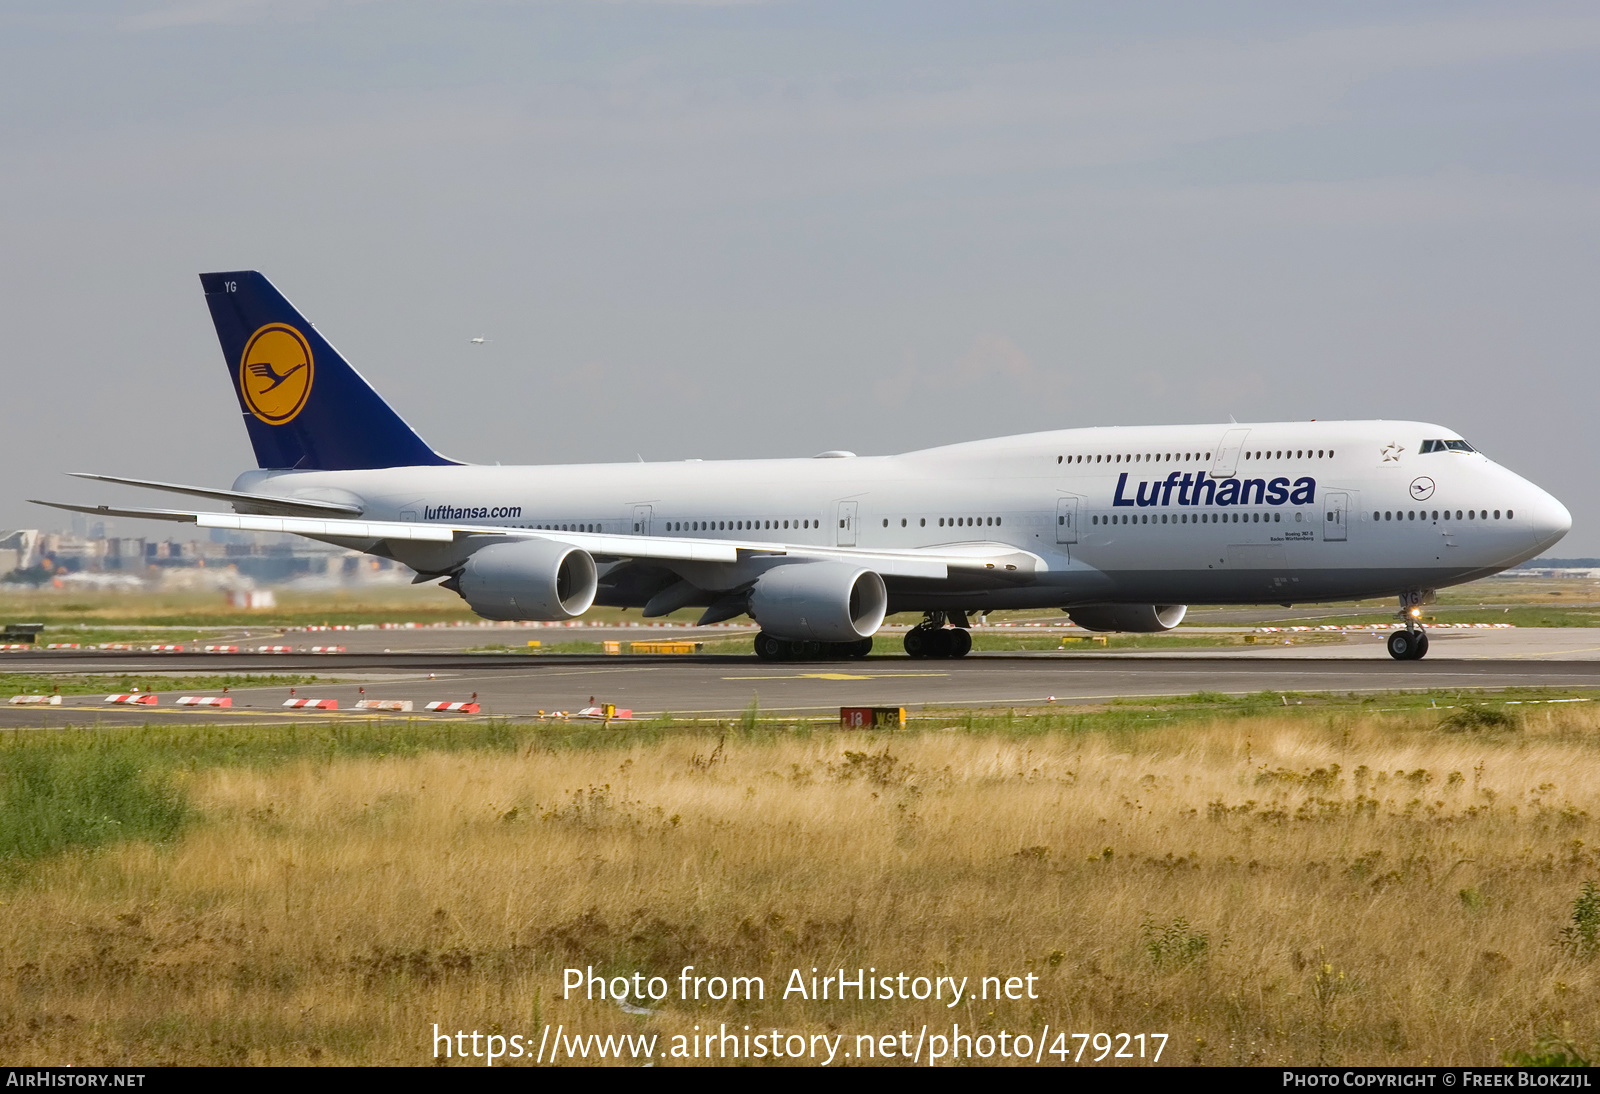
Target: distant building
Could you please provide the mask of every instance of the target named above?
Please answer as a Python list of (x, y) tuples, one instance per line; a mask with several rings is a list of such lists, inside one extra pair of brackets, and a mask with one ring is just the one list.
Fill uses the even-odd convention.
[[(17, 571), (39, 570), (24, 582), (37, 585), (46, 563), (58, 575), (114, 574), (146, 581), (160, 577), (164, 583), (188, 570), (215, 572), (215, 580), (226, 581), (226, 574), (236, 574), (243, 586), (279, 584), (300, 580), (316, 580), (342, 584), (404, 580), (412, 573), (394, 562), (295, 537), (233, 532), (200, 540), (158, 540), (132, 536), (87, 535), (27, 529), (0, 533), (0, 578)], [(94, 522), (88, 530), (104, 533), (106, 522)]]
[(29, 568), (37, 564), (37, 553), (40, 534), (37, 529), (24, 529), (4, 532), (0, 532), (0, 575), (19, 569)]

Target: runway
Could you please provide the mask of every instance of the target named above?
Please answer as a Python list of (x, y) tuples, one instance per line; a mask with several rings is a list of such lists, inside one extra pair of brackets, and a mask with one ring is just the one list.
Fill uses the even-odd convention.
[[(160, 654), (105, 652), (30, 652), (6, 655), (0, 666), (10, 672), (92, 674), (126, 677), (161, 697), (158, 707), (107, 707), (101, 695), (67, 697), (61, 707), (0, 707), (0, 728), (188, 720), (209, 722), (399, 716), (352, 711), (357, 698), (412, 701), (419, 715), (429, 700), (460, 701), (476, 694), (485, 715), (531, 719), (557, 711), (574, 712), (594, 701), (631, 709), (637, 719), (659, 715), (712, 718), (737, 714), (755, 700), (766, 713), (826, 717), (844, 705), (903, 706), (913, 710), (1099, 703), (1122, 697), (1182, 695), (1202, 691), (1242, 694), (1262, 691), (1363, 693), (1434, 689), (1523, 687), (1600, 689), (1600, 633), (1573, 630), (1498, 632), (1480, 641), (1469, 633), (1436, 641), (1428, 659), (1405, 664), (1388, 659), (1379, 641), (1364, 637), (1333, 646), (1275, 647), (1181, 652), (976, 654), (960, 661), (916, 661), (892, 654), (853, 661), (770, 663), (748, 656), (583, 656), (436, 652), (314, 654)], [(296, 687), (296, 697), (336, 699), (337, 712), (285, 711), (288, 687), (232, 690), (233, 710), (174, 708), (178, 692), (162, 688), (163, 676), (318, 675), (341, 682)]]

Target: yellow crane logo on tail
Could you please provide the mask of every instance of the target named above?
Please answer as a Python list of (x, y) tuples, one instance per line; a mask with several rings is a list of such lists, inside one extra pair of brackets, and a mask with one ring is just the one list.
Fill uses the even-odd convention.
[(260, 327), (250, 338), (241, 357), (239, 380), (240, 391), (249, 410), (259, 419), (273, 425), (282, 425), (292, 420), (305, 405), (312, 386), (314, 369), (312, 354), (307, 340), (297, 329), (286, 324), (274, 323)]

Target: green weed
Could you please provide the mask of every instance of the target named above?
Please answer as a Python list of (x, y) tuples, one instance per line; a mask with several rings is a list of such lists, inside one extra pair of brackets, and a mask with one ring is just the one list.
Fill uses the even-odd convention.
[(1571, 922), (1560, 931), (1560, 944), (1563, 949), (1581, 960), (1590, 960), (1600, 953), (1600, 889), (1593, 880), (1584, 883), (1578, 897), (1572, 902), (1570, 916)]
[(1520, 730), (1520, 719), (1504, 710), (1473, 703), (1466, 703), (1439, 722), (1440, 728), (1448, 732), (1475, 732), (1487, 730)]
[(1211, 949), (1210, 938), (1207, 932), (1193, 930), (1187, 919), (1180, 917), (1163, 926), (1148, 918), (1140, 927), (1140, 933), (1145, 951), (1157, 969), (1176, 969), (1202, 963), (1209, 957)]
[(189, 815), (189, 808), (163, 769), (141, 762), (137, 752), (92, 738), (76, 737), (0, 750), (0, 869), (10, 873), (23, 863), (77, 847), (89, 848), (129, 839), (166, 840), (176, 835)]

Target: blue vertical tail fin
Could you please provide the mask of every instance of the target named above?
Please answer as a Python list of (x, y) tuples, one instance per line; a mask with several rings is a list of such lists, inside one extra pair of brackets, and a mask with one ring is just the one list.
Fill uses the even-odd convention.
[(336, 470), (454, 464), (433, 451), (264, 276), (253, 270), (199, 275), (260, 468), (277, 469)]

